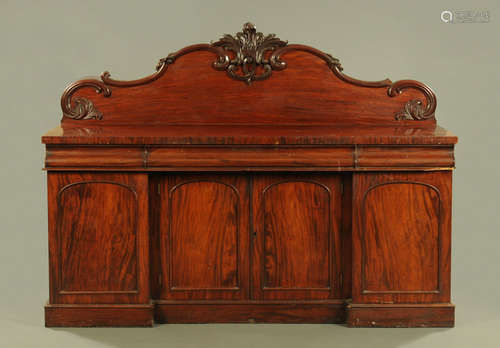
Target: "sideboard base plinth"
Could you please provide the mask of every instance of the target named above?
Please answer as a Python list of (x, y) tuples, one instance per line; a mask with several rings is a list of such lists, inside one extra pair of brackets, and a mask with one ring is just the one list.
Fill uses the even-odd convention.
[(99, 304), (83, 305), (69, 305), (59, 304), (55, 305), (47, 304), (45, 307), (45, 326), (48, 327), (151, 327), (153, 324), (153, 304), (138, 304), (116, 305)]
[(85, 305), (49, 304), (45, 305), (45, 327), (152, 327), (154, 322), (160, 324), (171, 323), (318, 323), (345, 324), (350, 327), (454, 327), (454, 318), (455, 306), (450, 303), (426, 304), (348, 304), (332, 301), (321, 303), (282, 302), (268, 303), (257, 301), (251, 301), (246, 303), (200, 302), (176, 302), (159, 300), (152, 304), (120, 305), (94, 304)]
[(348, 326), (353, 327), (454, 327), (454, 320), (455, 306), (450, 303), (444, 303), (440, 304), (349, 304), (346, 308), (346, 322)]
[(252, 302), (244, 303), (231, 303), (227, 304), (219, 303), (214, 304), (204, 303), (184, 303), (162, 302), (156, 303), (155, 310), (155, 322), (160, 323), (341, 323), (345, 322), (345, 307), (342, 300), (337, 303), (333, 302), (329, 303), (259, 303)]

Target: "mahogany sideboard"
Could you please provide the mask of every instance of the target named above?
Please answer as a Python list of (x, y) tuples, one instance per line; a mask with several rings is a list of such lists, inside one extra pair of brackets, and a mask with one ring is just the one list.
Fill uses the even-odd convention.
[(188, 46), (160, 60), (153, 75), (133, 81), (119, 81), (106, 72), (99, 77), (85, 78), (68, 86), (61, 97), (62, 124), (41, 137), (46, 147), (45, 167), (48, 181), (48, 218), (50, 295), (45, 310), (45, 326), (149, 326), (159, 323), (257, 322), (298, 323), (343, 323), (355, 327), (448, 327), (454, 325), (454, 306), (450, 301), (451, 205), (456, 136), (435, 124), (436, 96), (426, 84), (412, 80), (366, 82), (346, 75), (338, 59), (309, 46), (288, 43), (273, 35), (263, 35), (249, 22), (235, 35), (225, 35), (217, 42)]

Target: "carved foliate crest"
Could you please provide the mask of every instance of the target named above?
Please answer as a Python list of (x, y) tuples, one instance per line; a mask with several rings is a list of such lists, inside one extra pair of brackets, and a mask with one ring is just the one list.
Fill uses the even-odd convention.
[[(272, 34), (265, 35), (256, 31), (256, 27), (251, 23), (244, 24), (242, 32), (238, 32), (235, 36), (225, 34), (219, 41), (212, 43), (212, 45), (234, 53), (234, 57), (226, 68), (228, 75), (237, 80), (241, 80), (249, 84), (256, 80), (261, 80), (265, 79), (271, 75), (273, 67), (269, 59), (266, 59), (266, 53), (287, 45), (287, 41), (283, 41)], [(262, 71), (258, 72), (258, 67), (262, 67)]]

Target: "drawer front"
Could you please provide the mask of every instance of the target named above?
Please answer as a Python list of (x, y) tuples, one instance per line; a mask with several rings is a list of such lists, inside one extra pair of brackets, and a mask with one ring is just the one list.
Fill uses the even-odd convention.
[(282, 170), (286, 168), (297, 168), (301, 167), (312, 168), (344, 168), (353, 166), (352, 147), (288, 147), (284, 146), (276, 147), (257, 147), (188, 147), (176, 148), (164, 147), (152, 148), (148, 154), (147, 164), (148, 168), (175, 167), (185, 168), (190, 167), (205, 169), (216, 167), (243, 168), (255, 167), (256, 169), (273, 170)]
[(45, 165), (47, 170), (57, 170), (74, 171), (86, 169), (96, 171), (148, 171), (152, 172), (169, 171), (242, 171), (322, 171), (326, 172), (379, 170), (384, 171), (419, 170), (441, 170), (454, 168), (453, 146), (435, 145), (431, 146), (385, 145), (313, 146), (193, 146), (128, 146), (106, 145), (97, 146), (73, 145), (47, 145)]

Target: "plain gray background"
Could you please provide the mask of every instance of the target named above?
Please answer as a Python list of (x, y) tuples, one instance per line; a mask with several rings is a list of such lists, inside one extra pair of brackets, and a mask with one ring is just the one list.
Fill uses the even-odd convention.
[[(0, 316), (0, 347), (13, 347), (332, 347), (498, 347), (500, 321), (498, 291), (500, 284), (498, 265), (500, 213), (498, 207), (500, 81), (500, 4), (495, 1), (316, 1), (235, 1), (0, 1), (0, 51), (1, 169)], [(46, 186), (40, 135), (57, 125), (61, 117), (59, 98), (65, 86), (78, 78), (108, 70), (118, 79), (135, 79), (152, 73), (158, 59), (189, 44), (216, 40), (224, 33), (235, 34), (247, 20), (254, 22), (260, 32), (276, 34), (288, 42), (308, 44), (330, 53), (342, 61), (346, 74), (366, 80), (413, 78), (427, 83), (436, 91), (438, 103), (436, 116), (440, 124), (460, 136), (456, 151), (457, 168), (454, 177), (452, 298), (456, 306), (456, 327), (452, 329), (350, 329), (335, 325), (164, 325), (149, 329), (47, 329), (43, 327), (43, 306), (48, 297), (48, 274)], [(446, 10), (490, 10), (490, 22), (485, 24), (445, 24), (440, 19), (441, 11)]]

